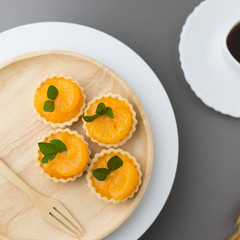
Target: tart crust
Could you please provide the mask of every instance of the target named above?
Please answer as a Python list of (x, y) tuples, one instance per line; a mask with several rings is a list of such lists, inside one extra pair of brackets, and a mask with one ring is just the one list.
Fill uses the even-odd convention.
[(88, 132), (87, 125), (86, 127), (86, 123), (83, 118), (82, 120), (83, 122), (83, 127), (86, 132), (86, 134), (91, 140), (91, 141), (96, 143), (100, 146), (109, 148), (112, 147), (116, 148), (123, 145), (124, 144), (132, 137), (132, 135), (136, 130), (137, 119), (136, 118), (136, 113), (133, 109), (133, 106), (129, 103), (127, 99), (120, 96), (119, 94), (107, 93), (108, 94), (103, 94), (99, 96), (94, 98), (92, 101), (88, 102), (87, 106), (84, 111), (84, 115), (87, 115), (87, 112), (92, 104), (96, 101), (101, 99), (110, 97), (119, 99), (121, 101), (125, 101), (126, 103), (129, 107), (132, 113), (132, 123), (131, 128), (127, 136), (120, 141), (116, 143), (112, 143), (108, 144), (100, 142), (93, 138), (92, 138)]
[[(128, 151), (124, 151), (121, 149), (115, 149), (111, 148), (107, 150), (103, 150), (99, 153), (95, 154), (94, 158), (92, 159), (87, 173), (86, 178), (88, 182), (88, 186), (93, 194), (98, 198), (96, 199), (102, 200), (107, 203), (112, 203), (117, 204), (121, 202), (124, 202), (133, 197), (135, 193), (139, 191), (139, 188), (142, 182), (141, 180), (142, 174), (141, 170), (140, 169), (140, 165), (137, 161), (136, 158), (131, 155), (130, 154)], [(98, 159), (106, 154), (112, 153), (112, 152), (116, 153), (120, 153), (124, 155), (127, 155), (131, 160), (132, 158), (133, 163), (135, 166), (139, 174), (138, 184), (136, 188), (132, 193), (132, 194), (123, 199), (116, 200), (114, 199), (109, 199), (105, 197), (102, 197), (100, 193), (96, 192), (96, 190), (92, 183), (91, 177), (92, 175), (91, 169), (92, 171), (95, 161), (96, 163)]]
[(80, 173), (72, 177), (70, 177), (66, 179), (61, 178), (59, 179), (55, 177), (52, 177), (44, 171), (44, 170), (41, 166), (39, 159), (39, 149), (37, 149), (36, 160), (37, 162), (36, 167), (40, 169), (40, 173), (45, 176), (49, 179), (53, 180), (55, 182), (59, 182), (66, 183), (70, 181), (75, 181), (76, 179), (77, 178), (82, 176), (85, 170), (86, 171), (88, 168), (88, 166), (90, 162), (90, 156), (91, 152), (89, 148), (89, 144), (85, 141), (84, 137), (81, 135), (76, 131), (72, 131), (69, 129), (58, 129), (56, 130), (51, 130), (48, 134), (43, 137), (43, 141), (52, 134), (55, 134), (59, 132), (66, 132), (72, 135), (74, 134), (84, 142), (87, 148), (88, 155), (88, 159), (85, 167)]
[(52, 75), (54, 76), (46, 77), (45, 77), (43, 81), (40, 84), (37, 89), (41, 86), (41, 84), (48, 80), (49, 79), (51, 79), (55, 77), (60, 78), (64, 78), (70, 80), (77, 85), (80, 89), (82, 93), (83, 97), (83, 104), (79, 113), (75, 118), (73, 118), (69, 121), (62, 123), (54, 123), (50, 121), (48, 121), (38, 113), (34, 106), (34, 103), (33, 106), (34, 110), (37, 115), (38, 115), (38, 119), (44, 123), (44, 124), (52, 127), (53, 128), (63, 128), (67, 126), (71, 126), (73, 123), (78, 121), (79, 119), (83, 114), (84, 109), (86, 106), (86, 97), (84, 93), (83, 89), (79, 84), (77, 81), (73, 81), (71, 77), (67, 77), (63, 75)]

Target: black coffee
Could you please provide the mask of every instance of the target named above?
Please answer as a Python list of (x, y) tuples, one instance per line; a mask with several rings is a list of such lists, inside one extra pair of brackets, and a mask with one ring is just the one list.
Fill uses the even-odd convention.
[(235, 59), (240, 63), (240, 23), (236, 24), (229, 33), (227, 37), (227, 46), (230, 52)]

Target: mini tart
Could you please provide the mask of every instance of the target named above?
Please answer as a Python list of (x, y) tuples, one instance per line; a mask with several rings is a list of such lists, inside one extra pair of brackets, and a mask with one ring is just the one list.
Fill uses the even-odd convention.
[[(136, 192), (138, 192), (139, 188), (141, 184), (141, 178), (142, 174), (140, 169), (140, 165), (136, 161), (135, 157), (131, 156), (129, 152), (118, 149), (114, 149), (112, 148), (107, 150), (103, 150), (99, 153), (97, 153), (91, 161), (86, 178), (88, 182), (88, 186), (91, 190), (91, 191), (98, 199), (103, 200), (107, 203), (116, 203), (124, 202), (128, 199), (133, 197)], [(108, 175), (107, 179), (103, 181), (99, 181), (94, 177), (92, 173), (94, 169), (99, 168), (107, 168), (107, 163), (109, 159), (115, 155), (119, 156), (123, 160), (123, 165), (119, 168)]]
[[(40, 120), (44, 121), (44, 124), (49, 125), (52, 127), (64, 128), (66, 126), (71, 126), (74, 122), (78, 121), (80, 116), (83, 114), (83, 110), (86, 106), (85, 101), (86, 98), (83, 92), (83, 89), (79, 86), (77, 82), (72, 81), (70, 77), (58, 76), (53, 76), (55, 77), (46, 78), (40, 85), (37, 89), (34, 96), (34, 108), (38, 115)], [(50, 85), (55, 86), (58, 90), (58, 95), (54, 101), (55, 107), (54, 112), (46, 112), (42, 109), (46, 100), (49, 100), (47, 96), (47, 90)]]
[(88, 143), (85, 141), (83, 136), (78, 134), (76, 131), (72, 131), (68, 129), (63, 130), (59, 129), (55, 131), (50, 131), (49, 134), (44, 137), (42, 142), (49, 142), (53, 139), (58, 139), (62, 141), (67, 147), (67, 152), (57, 153), (56, 157), (51, 161), (47, 163), (42, 163), (41, 160), (43, 157), (43, 155), (38, 148), (38, 150), (36, 158), (37, 162), (37, 167), (40, 168), (41, 173), (49, 179), (51, 179), (55, 182), (60, 182), (65, 183), (69, 181), (74, 181), (76, 178), (81, 177), (84, 171), (87, 170), (88, 164), (89, 164), (91, 151), (89, 150)]
[(86, 131), (86, 135), (91, 138), (91, 141), (98, 143), (98, 145), (109, 148), (110, 147), (118, 147), (124, 144), (127, 140), (131, 138), (133, 133), (136, 129), (137, 120), (136, 119), (136, 114), (131, 104), (124, 98), (117, 94), (107, 93), (109, 94), (104, 94), (95, 98), (89, 103), (84, 111), (84, 116), (94, 115), (98, 104), (102, 101), (107, 107), (111, 107), (115, 118), (111, 118), (105, 114), (97, 118), (92, 122), (85, 122), (83, 118), (83, 127)]

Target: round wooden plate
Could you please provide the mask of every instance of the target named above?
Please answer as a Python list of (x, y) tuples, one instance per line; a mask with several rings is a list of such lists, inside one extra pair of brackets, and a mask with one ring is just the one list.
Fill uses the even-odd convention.
[[(120, 76), (104, 65), (88, 57), (75, 53), (64, 51), (38, 51), (16, 57), (0, 65), (0, 114), (1, 118), (0, 133), (0, 156), (19, 176), (36, 190), (45, 195), (60, 200), (69, 209), (86, 231), (83, 240), (102, 239), (118, 228), (131, 214), (143, 196), (150, 178), (153, 159), (153, 147), (152, 136), (149, 121), (141, 104), (134, 92)], [(108, 92), (117, 93), (129, 100), (137, 114), (137, 129), (132, 138), (125, 143), (121, 148), (128, 151), (135, 156), (141, 166), (142, 174), (142, 184), (139, 191), (132, 199), (120, 204), (108, 204), (97, 199), (88, 189), (85, 174), (75, 181), (65, 184), (52, 182), (41, 175), (34, 159), (37, 149), (37, 142), (52, 129), (38, 120), (33, 110), (33, 98), (35, 90), (46, 76), (60, 75), (71, 76), (73, 80), (78, 81), (83, 88), (88, 102), (95, 96)], [(0, 177), (0, 235), (9, 239), (22, 239), (67, 240), (73, 238), (44, 221), (39, 215), (36, 208), (26, 196), (3, 178)], [(93, 143), (86, 137), (92, 152), (91, 157), (102, 149), (97, 144)], [(82, 126), (82, 121), (78, 121), (70, 129), (76, 130), (85, 136)]]

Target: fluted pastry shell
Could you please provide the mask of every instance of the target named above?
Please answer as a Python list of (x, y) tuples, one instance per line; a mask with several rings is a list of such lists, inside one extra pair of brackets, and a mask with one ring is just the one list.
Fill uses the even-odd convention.
[[(87, 173), (86, 178), (88, 182), (88, 186), (93, 194), (98, 198), (96, 199), (102, 200), (107, 203), (112, 203), (116, 204), (124, 202), (131, 198), (133, 198), (134, 194), (139, 191), (140, 185), (141, 185), (141, 181), (142, 173), (140, 169), (140, 166), (135, 157), (132, 156), (128, 151), (124, 151), (121, 149), (115, 149), (111, 148), (106, 150), (105, 149), (103, 150), (99, 153), (95, 154), (94, 158), (92, 159)], [(128, 196), (126, 198), (117, 200), (113, 199), (109, 199), (105, 197), (102, 197), (100, 193), (96, 192), (96, 190), (92, 183), (91, 176), (92, 176), (92, 172), (91, 170), (93, 169), (94, 163), (98, 161), (98, 159), (106, 154), (109, 154), (113, 152), (116, 153), (120, 153), (124, 155), (127, 155), (133, 162), (139, 174), (138, 184), (135, 190)]]
[(69, 121), (62, 123), (54, 123), (50, 121), (47, 120), (39, 114), (35, 108), (34, 103), (33, 106), (34, 110), (37, 115), (38, 115), (38, 119), (44, 123), (44, 124), (52, 127), (53, 128), (63, 128), (68, 126), (68, 127), (72, 125), (74, 123), (78, 121), (79, 119), (83, 114), (84, 109), (86, 106), (86, 96), (85, 96), (83, 88), (81, 87), (77, 81), (73, 81), (71, 77), (67, 77), (63, 75), (52, 75), (54, 76), (46, 77), (45, 76), (44, 81), (41, 82), (37, 89), (46, 81), (55, 77), (60, 78), (62, 78), (70, 80), (78, 86), (82, 93), (83, 97), (83, 104), (79, 113), (76, 117), (73, 118)]
[(91, 141), (96, 143), (100, 146), (109, 148), (112, 147), (116, 148), (123, 145), (124, 144), (132, 137), (132, 135), (136, 130), (137, 119), (136, 118), (136, 113), (133, 109), (133, 106), (129, 103), (127, 99), (120, 96), (119, 94), (107, 93), (108, 94), (103, 94), (94, 98), (92, 101), (88, 102), (87, 106), (84, 111), (84, 116), (87, 115), (87, 112), (92, 104), (96, 101), (101, 99), (110, 97), (119, 99), (121, 101), (125, 101), (126, 103), (129, 107), (132, 113), (132, 125), (130, 130), (127, 136), (126, 136), (120, 141), (116, 143), (110, 143), (108, 144), (100, 142), (93, 138), (89, 133), (87, 127), (86, 123), (83, 118), (82, 120), (83, 122), (83, 127), (86, 132), (86, 134), (91, 140)]
[(66, 132), (72, 135), (74, 134), (84, 142), (87, 148), (88, 155), (88, 159), (85, 167), (80, 173), (72, 177), (66, 178), (68, 179), (61, 178), (59, 179), (55, 177), (53, 177), (46, 173), (42, 167), (39, 159), (39, 149), (37, 149), (36, 159), (37, 163), (37, 168), (41, 169), (40, 170), (40, 173), (45, 176), (49, 179), (53, 180), (55, 182), (59, 182), (66, 183), (70, 181), (75, 181), (77, 178), (82, 176), (83, 174), (87, 169), (90, 162), (90, 157), (91, 151), (90, 151), (88, 143), (87, 143), (82, 135), (81, 135), (76, 131), (72, 131), (69, 129), (59, 129), (55, 130), (51, 130), (48, 134), (43, 137), (43, 142), (44, 142), (46, 138), (53, 134), (55, 134), (59, 132)]

